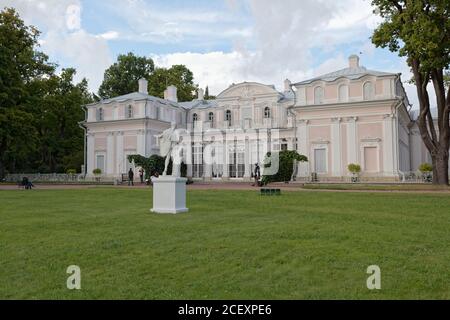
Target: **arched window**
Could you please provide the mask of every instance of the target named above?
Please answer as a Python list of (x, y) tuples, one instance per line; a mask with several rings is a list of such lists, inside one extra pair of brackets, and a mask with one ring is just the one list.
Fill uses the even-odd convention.
[(199, 114), (195, 113), (193, 115), (193, 122), (197, 122), (198, 120), (198, 115)]
[(269, 107), (266, 107), (264, 110), (264, 118), (267, 119), (271, 118), (271, 111)]
[(129, 118), (133, 118), (134, 114), (133, 116), (133, 106), (129, 105), (127, 108), (126, 113), (126, 118), (131, 119)]
[(374, 95), (373, 84), (370, 82), (366, 82), (363, 87), (364, 100), (372, 100)]
[(230, 110), (227, 110), (226, 113), (226, 122), (227, 120), (230, 125), (231, 125), (232, 119), (232, 115)]
[(97, 108), (97, 121), (103, 121), (104, 119), (104, 113), (103, 108), (99, 108), (98, 110)]
[(348, 101), (349, 93), (349, 89), (347, 85), (341, 85), (339, 88), (339, 101), (342, 102), (346, 102)]
[(323, 104), (324, 100), (324, 89), (321, 87), (316, 87), (314, 91), (314, 103), (317, 104)]

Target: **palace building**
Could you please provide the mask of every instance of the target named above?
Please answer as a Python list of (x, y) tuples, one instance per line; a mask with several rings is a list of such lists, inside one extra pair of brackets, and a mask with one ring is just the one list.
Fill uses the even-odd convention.
[(362, 170), (361, 177), (368, 181), (396, 181), (409, 172), (416, 171), (421, 163), (431, 161), (422, 142), (416, 125), (409, 111), (409, 103), (399, 74), (368, 70), (360, 65), (358, 56), (354, 55), (349, 58), (348, 68), (297, 83), (286, 80), (283, 92), (277, 91), (274, 86), (251, 82), (234, 84), (218, 95), (215, 100), (205, 100), (201, 89), (196, 100), (188, 102), (179, 102), (177, 98), (177, 87), (171, 86), (167, 87), (164, 100), (148, 95), (146, 79), (139, 80), (139, 91), (85, 106), (86, 118), (83, 123), (86, 133), (86, 148), (85, 167), (87, 176), (91, 176), (94, 169), (99, 168), (106, 178), (118, 179), (130, 169), (139, 170), (126, 159), (128, 155), (139, 154), (148, 157), (159, 152), (156, 136), (176, 122), (178, 128), (186, 129), (189, 137), (184, 138), (189, 144), (185, 162), (188, 166), (187, 174), (194, 179), (215, 180), (250, 180), (256, 162), (261, 164), (268, 151), (295, 150), (308, 157), (309, 162), (299, 164), (295, 171), (295, 180), (308, 181), (314, 173), (320, 181), (347, 181), (351, 175), (347, 168), (350, 163), (361, 164)]

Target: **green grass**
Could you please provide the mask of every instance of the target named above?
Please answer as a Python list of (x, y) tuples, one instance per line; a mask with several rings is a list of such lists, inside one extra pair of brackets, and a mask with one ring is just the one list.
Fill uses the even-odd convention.
[[(188, 197), (189, 215), (151, 215), (151, 190), (93, 188), (81, 190), (0, 191), (0, 299), (7, 299), (301, 299), (450, 299), (450, 293), (450, 198), (446, 195), (418, 194), (286, 192), (280, 197), (260, 197), (256, 191), (190, 191)], [(73, 264), (81, 266), (82, 291), (69, 291), (66, 287), (66, 268)], [(382, 273), (382, 291), (370, 291), (366, 288), (367, 266), (380, 265)]]

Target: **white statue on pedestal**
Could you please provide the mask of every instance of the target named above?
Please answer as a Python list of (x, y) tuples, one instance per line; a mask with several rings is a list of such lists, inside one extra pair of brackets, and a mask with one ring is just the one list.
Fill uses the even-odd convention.
[[(185, 130), (176, 129), (176, 124), (172, 123), (171, 128), (164, 131), (161, 135), (155, 136), (157, 138), (161, 156), (166, 157), (164, 174), (157, 178), (152, 176), (153, 188), (153, 208), (150, 212), (166, 214), (166, 213), (173, 214), (188, 212), (188, 208), (186, 206), (186, 178), (181, 178), (181, 165), (184, 153), (182, 143), (182, 135), (188, 132)], [(171, 158), (173, 158), (173, 164), (172, 175), (168, 177), (167, 172)]]
[(171, 127), (163, 132), (161, 135), (156, 136), (160, 149), (160, 156), (166, 157), (165, 164), (165, 168), (162, 176), (167, 176), (168, 167), (171, 159), (173, 159), (172, 177), (181, 177), (181, 164), (183, 157), (183, 150), (180, 145), (181, 139), (180, 132), (182, 131), (176, 129), (176, 124), (172, 123)]

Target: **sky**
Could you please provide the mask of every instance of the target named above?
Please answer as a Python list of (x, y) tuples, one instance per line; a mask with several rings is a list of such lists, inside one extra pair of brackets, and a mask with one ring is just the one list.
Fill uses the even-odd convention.
[[(130, 52), (140, 55), (152, 57), (158, 67), (169, 67), (174, 64), (183, 64), (193, 71), (196, 83), (203, 87), (209, 86), (210, 94), (218, 94), (234, 83), (253, 81), (276, 86), (279, 90), (283, 90), (283, 82), (286, 78), (296, 82), (347, 67), (350, 54), (360, 55), (362, 65), (370, 69), (389, 72), (402, 73), (403, 81), (411, 79), (411, 72), (404, 59), (386, 49), (375, 48), (369, 39), (381, 19), (374, 14), (369, 0), (172, 0), (0, 0), (0, 7), (15, 7), (27, 24), (35, 25), (42, 33), (39, 48), (50, 56), (51, 61), (58, 63), (61, 68), (73, 67), (77, 69), (77, 81), (84, 77), (88, 79), (91, 91), (96, 92), (103, 79), (104, 72), (116, 59), (118, 55)], [(417, 109), (418, 103), (414, 85), (404, 84), (411, 102)]]

